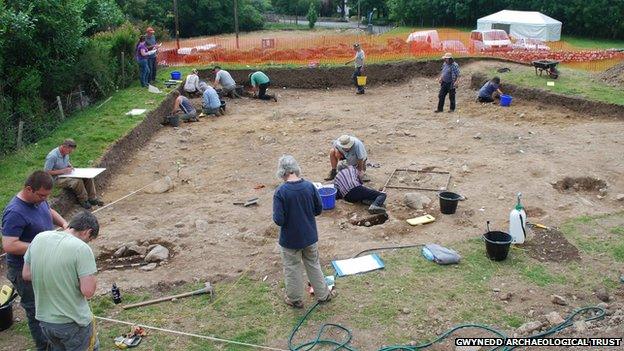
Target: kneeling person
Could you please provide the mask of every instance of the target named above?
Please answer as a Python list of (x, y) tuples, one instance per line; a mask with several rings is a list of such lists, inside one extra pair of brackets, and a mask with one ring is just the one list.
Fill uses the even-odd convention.
[(359, 139), (353, 136), (343, 135), (333, 142), (332, 148), (330, 151), (330, 158), (331, 170), (328, 176), (325, 180), (333, 180), (337, 173), (337, 166), (340, 160), (345, 160), (346, 165), (355, 166), (360, 174), (361, 179), (365, 182), (369, 181), (368, 177), (365, 174), (366, 169), (367, 153), (365, 146)]
[(484, 84), (479, 90), (478, 95), (477, 102), (488, 103), (494, 102), (493, 93), (495, 92), (499, 95), (495, 97), (498, 97), (503, 94), (500, 88), (500, 77), (495, 77)]
[(181, 95), (178, 89), (173, 92), (173, 93), (176, 98), (174, 101), (173, 112), (174, 115), (179, 115), (182, 120), (186, 122), (198, 122), (197, 112), (195, 108), (187, 97)]
[(249, 74), (248, 79), (249, 77), (249, 82), (253, 91), (254, 97), (264, 100), (273, 100), (277, 102), (276, 96), (267, 94), (266, 92), (270, 84), (270, 80), (268, 76), (264, 73), (260, 71), (256, 71), (256, 72)]
[(56, 186), (71, 190), (76, 195), (81, 206), (86, 209), (90, 209), (94, 205), (101, 206), (105, 204), (98, 199), (95, 186), (93, 179), (88, 179), (61, 177), (58, 175), (68, 174), (72, 173), (74, 168), (69, 160), (69, 155), (76, 149), (77, 145), (73, 139), (66, 139), (60, 146), (50, 151), (46, 157), (44, 167), (44, 171), (53, 177)]
[(224, 114), (224, 109), (222, 108), (222, 104), (218, 94), (216, 90), (212, 86), (207, 86), (203, 93), (202, 98), (202, 110), (203, 114), (210, 115), (220, 116), (220, 115)]
[(22, 270), (23, 280), (32, 281), (36, 305), (36, 319), (40, 322), (41, 328), (54, 350), (98, 350), (98, 341), (93, 322), (93, 315), (86, 300), (93, 296), (96, 290), (96, 276), (97, 270), (94, 254), (87, 243), (98, 237), (99, 225), (95, 215), (85, 211), (78, 214), (71, 220), (66, 231), (46, 231), (38, 234), (30, 244), (24, 256), (24, 265)]
[(364, 186), (362, 181), (360, 178), (360, 172), (353, 166), (348, 166), (342, 164), (338, 166), (338, 172), (334, 180), (334, 184), (337, 190), (337, 198), (342, 198), (347, 201), (353, 203), (361, 202), (370, 205), (368, 211), (372, 214), (384, 213), (387, 211), (383, 206), (386, 199), (386, 194)]

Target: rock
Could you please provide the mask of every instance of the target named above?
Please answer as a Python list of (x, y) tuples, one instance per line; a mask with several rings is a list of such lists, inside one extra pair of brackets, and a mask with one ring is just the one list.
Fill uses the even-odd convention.
[(470, 171), (469, 167), (467, 166), (469, 165), (464, 165), (466, 164), (462, 165), (462, 172), (465, 173), (469, 173)]
[(181, 228), (185, 226), (185, 224), (181, 222), (176, 222), (174, 226), (177, 228)]
[(126, 255), (128, 256), (135, 255), (145, 255), (147, 252), (147, 248), (143, 246), (136, 245), (132, 245), (132, 246), (127, 247)]
[(147, 262), (157, 262), (162, 261), (168, 259), (169, 255), (169, 250), (165, 247), (161, 245), (157, 245), (151, 250), (149, 252), (145, 258), (146, 263)]
[(555, 326), (565, 321), (564, 320), (558, 312), (554, 311), (552, 312), (551, 312), (545, 316), (551, 326)]
[(167, 192), (174, 188), (174, 183), (170, 176), (165, 176), (165, 177), (158, 181), (152, 184), (145, 189), (144, 192), (150, 194), (158, 194)]
[(427, 206), (431, 203), (431, 199), (425, 195), (424, 194), (416, 193), (406, 193), (404, 196), (404, 204), (410, 208), (418, 210), (420, 210)]
[(534, 321), (532, 322), (528, 322), (521, 325), (516, 331), (519, 335), (527, 335), (537, 330), (538, 330), (542, 327), (543, 323), (539, 321)]
[(208, 222), (204, 220), (198, 219), (195, 222), (195, 226), (198, 232), (206, 232), (208, 229)]
[(499, 288), (493, 288), (493, 290), (492, 288), (493, 292), (499, 292), (502, 290)]
[(609, 308), (609, 305), (607, 303), (603, 302), (596, 305), (596, 306), (601, 308), (605, 309), (605, 310)]
[(140, 269), (143, 271), (150, 271), (154, 270), (157, 266), (157, 263), (155, 262), (151, 262), (153, 263), (150, 263), (141, 267)]
[(477, 133), (477, 134), (473, 136), (473, 139), (479, 140), (482, 139), (481, 133)]
[(585, 332), (587, 329), (587, 323), (583, 320), (579, 320), (575, 322), (574, 322), (573, 326), (574, 326), (575, 331), (579, 333)]
[(616, 198), (617, 201), (624, 201), (624, 194), (617, 194), (615, 198)]
[(124, 256), (126, 253), (127, 249), (128, 248), (124, 245), (117, 249), (113, 255), (115, 258), (119, 258)]
[(507, 293), (501, 295), (500, 298), (501, 301), (510, 301), (512, 299), (513, 295), (511, 292), (507, 292)]
[(410, 314), (411, 312), (408, 308), (404, 308), (400, 311), (404, 314)]
[(602, 301), (605, 302), (609, 302), (610, 300), (610, 296), (606, 288), (602, 287), (602, 288), (597, 289), (595, 293), (597, 298)]
[(559, 295), (551, 295), (551, 302), (555, 304), (564, 306), (569, 304), (568, 303), (567, 300), (563, 297)]

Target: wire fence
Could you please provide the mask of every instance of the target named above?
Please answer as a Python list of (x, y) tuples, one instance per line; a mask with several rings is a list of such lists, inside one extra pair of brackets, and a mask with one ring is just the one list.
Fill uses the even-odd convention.
[(180, 50), (174, 42), (165, 43), (159, 55), (159, 63), (167, 65), (184, 65), (222, 63), (250, 65), (257, 64), (286, 64), (302, 66), (315, 66), (321, 64), (337, 64), (350, 59), (353, 55), (352, 44), (356, 42), (361, 44), (366, 54), (367, 62), (374, 63), (412, 59), (424, 59), (438, 57), (445, 52), (453, 52), (456, 57), (498, 57), (529, 64), (532, 60), (555, 60), (566, 63), (573, 63), (575, 68), (590, 70), (603, 70), (612, 66), (624, 58), (624, 52), (616, 50), (589, 50), (576, 47), (565, 41), (551, 42), (545, 43), (549, 49), (515, 49), (508, 51), (478, 51), (470, 38), (470, 33), (452, 29), (437, 29), (435, 36), (422, 36), (419, 41), (406, 42), (409, 32), (402, 33), (392, 32), (375, 35), (369, 35), (358, 29), (340, 29), (324, 31), (262, 32), (244, 34), (237, 39), (235, 35), (212, 36), (186, 39), (180, 41)]

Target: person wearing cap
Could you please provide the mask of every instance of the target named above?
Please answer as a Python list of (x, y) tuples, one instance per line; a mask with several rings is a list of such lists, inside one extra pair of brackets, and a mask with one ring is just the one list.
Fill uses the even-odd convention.
[(74, 168), (69, 159), (69, 155), (76, 149), (77, 145), (73, 139), (65, 139), (60, 146), (50, 151), (46, 157), (44, 167), (44, 171), (53, 177), (56, 186), (70, 190), (75, 194), (81, 206), (86, 209), (91, 209), (93, 205), (102, 206), (105, 204), (97, 197), (94, 179), (82, 178), (59, 177), (59, 175), (69, 174), (73, 172)]
[[(156, 80), (157, 63), (156, 56), (156, 51), (148, 55), (148, 67), (150, 71), (149, 73), (148, 82), (152, 82)], [(154, 50), (161, 46), (158, 45), (154, 34), (155, 32), (151, 26), (146, 29), (146, 45), (148, 50)]]
[(439, 79), (440, 87), (438, 104), (437, 108), (434, 112), (438, 113), (443, 111), (444, 104), (447, 93), (449, 96), (450, 104), (450, 108), (449, 112), (454, 112), (456, 105), (456, 90), (460, 77), (460, 72), (459, 65), (454, 60), (451, 53), (447, 53), (442, 57), (444, 61)]
[(365, 54), (361, 47), (359, 43), (354, 43), (353, 47), (355, 54), (354, 58), (344, 63), (347, 65), (354, 62), (355, 66), (354, 72), (352, 75), (352, 79), (355, 85), (357, 90), (357, 94), (365, 94), (364, 86), (359, 86), (357, 79), (358, 76), (362, 76), (364, 71), (364, 64)]
[(236, 83), (228, 71), (222, 70), (219, 66), (215, 66), (212, 71), (215, 75), (214, 85), (216, 88), (219, 84), (222, 88), (223, 96), (228, 96), (234, 98), (241, 98), (236, 92)]
[(173, 115), (180, 115), (180, 119), (181, 119), (185, 122), (195, 122), (199, 121), (197, 114), (197, 111), (191, 102), (188, 98), (180, 94), (179, 90), (174, 90), (173, 95), (175, 98), (172, 111)]
[(207, 86), (203, 92), (202, 97), (202, 113), (206, 115), (212, 115), (219, 116), (225, 113), (222, 107), (222, 103), (216, 90), (212, 86), (207, 85)]
[(333, 142), (332, 148), (330, 151), (330, 159), (331, 169), (329, 175), (325, 180), (333, 180), (337, 173), (337, 166), (339, 161), (343, 160), (347, 165), (354, 166), (357, 170), (361, 179), (365, 182), (369, 181), (365, 174), (366, 168), (367, 152), (363, 143), (356, 137), (347, 135), (343, 135)]
[(353, 166), (346, 165), (342, 163), (338, 165), (338, 172), (333, 181), (334, 185), (337, 190), (337, 199), (343, 199), (351, 203), (356, 203), (360, 202), (369, 205), (368, 212), (374, 214), (386, 213), (386, 210), (383, 205), (386, 199), (386, 194), (364, 186), (362, 181), (360, 172)]
[(187, 75), (183, 89), (186, 93), (191, 94), (195, 94), (199, 95), (199, 94), (203, 93), (200, 86), (200, 80), (198, 75), (198, 71), (197, 69), (193, 69), (189, 75)]
[(253, 72), (248, 75), (249, 82), (254, 95), (254, 97), (264, 100), (273, 100), (277, 103), (277, 98), (273, 95), (268, 95), (266, 92), (270, 84), (270, 80), (268, 76), (264, 73), (260, 71)]

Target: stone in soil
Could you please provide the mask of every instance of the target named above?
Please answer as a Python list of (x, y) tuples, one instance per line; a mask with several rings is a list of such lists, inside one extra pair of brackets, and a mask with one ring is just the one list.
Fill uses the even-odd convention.
[(144, 191), (145, 192), (149, 194), (159, 194), (167, 192), (173, 189), (174, 185), (173, 181), (170, 176), (165, 176), (165, 177), (147, 187)]
[(602, 288), (597, 289), (595, 293), (597, 298), (602, 301), (605, 302), (609, 302), (610, 300), (610, 296), (606, 288), (602, 287)]
[(616, 198), (617, 201), (624, 201), (624, 194), (617, 194), (615, 198)]
[(125, 245), (123, 245), (117, 249), (113, 255), (115, 258), (119, 258), (124, 256), (126, 254), (127, 248)]
[(552, 312), (551, 312), (545, 316), (551, 326), (554, 326), (564, 322), (564, 320), (558, 312), (554, 311)]
[(579, 320), (575, 322), (574, 323), (573, 325), (576, 332), (579, 333), (585, 332), (587, 329), (587, 323), (583, 320)]
[(560, 305), (564, 306), (569, 304), (568, 303), (567, 300), (563, 297), (559, 295), (551, 295), (551, 302), (554, 304)]
[(143, 271), (150, 271), (154, 270), (157, 266), (157, 263), (155, 262), (151, 262), (153, 263), (150, 263), (141, 267), (140, 269)]
[(139, 255), (145, 255), (147, 252), (147, 248), (143, 246), (136, 245), (132, 245), (132, 246), (127, 247), (126, 256)]
[(404, 201), (405, 205), (412, 209), (421, 210), (426, 207), (431, 203), (431, 199), (425, 195), (420, 193), (411, 192), (404, 195)]
[(519, 335), (527, 335), (537, 330), (538, 330), (542, 327), (543, 323), (539, 321), (531, 321), (533, 322), (529, 322), (525, 323), (519, 327), (516, 331)]
[(203, 233), (205, 233), (208, 229), (208, 222), (204, 220), (198, 219), (195, 222), (195, 226), (198, 232)]
[(157, 262), (165, 260), (167, 260), (169, 256), (169, 250), (165, 247), (161, 245), (157, 245), (149, 252), (145, 258), (146, 263), (147, 262)]

